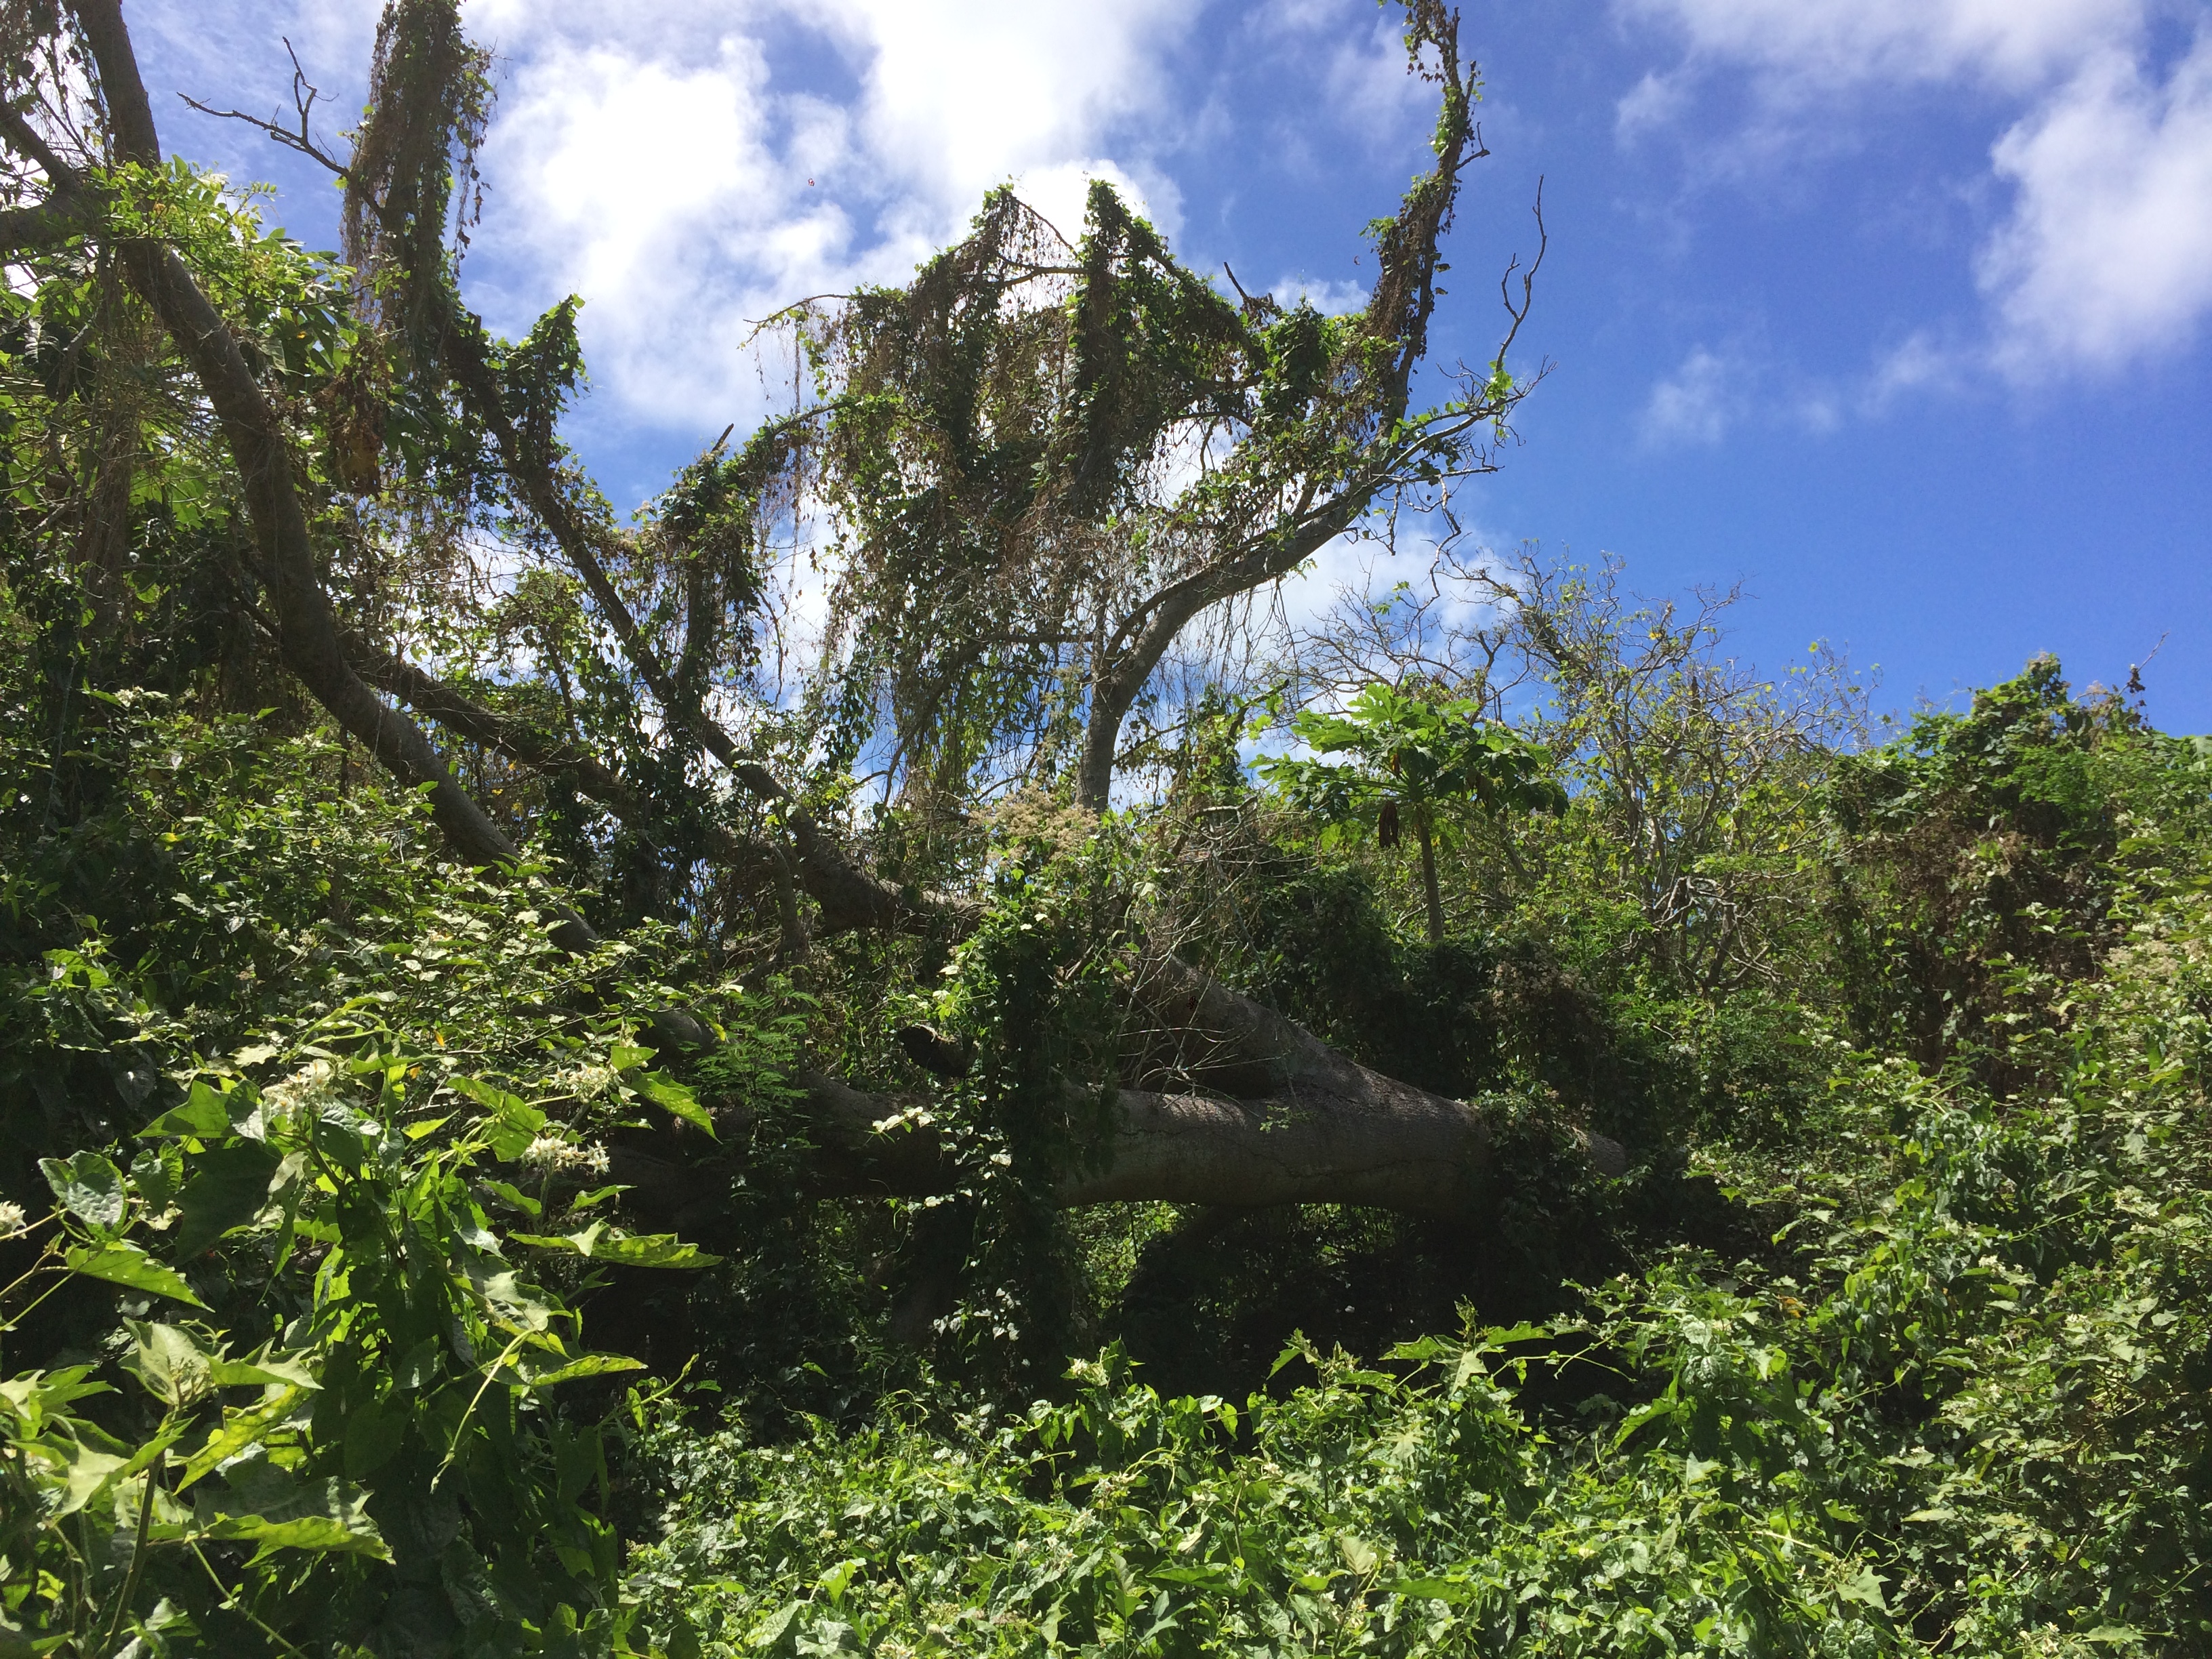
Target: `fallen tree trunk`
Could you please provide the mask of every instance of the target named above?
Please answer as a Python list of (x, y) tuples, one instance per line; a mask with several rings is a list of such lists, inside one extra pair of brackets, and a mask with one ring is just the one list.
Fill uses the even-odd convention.
[[(1480, 1111), (1360, 1066), (1290, 1021), (1166, 952), (1155, 955), (1133, 989), (1155, 1021), (1141, 1084), (1113, 1094), (1105, 1139), (1090, 1168), (1066, 1174), (1057, 1195), (1065, 1205), (1153, 1199), (1237, 1207), (1329, 1200), (1432, 1212), (1464, 1207), (1490, 1158), (1491, 1133)], [(515, 729), (416, 669), (345, 639), (316, 568), (287, 434), (232, 331), (175, 252), (155, 242), (129, 239), (119, 247), (127, 276), (175, 340), (207, 395), (234, 459), (283, 661), (325, 708), (406, 784), (428, 786), (434, 815), (455, 847), (477, 865), (511, 864), (515, 847), (466, 792), (416, 723), (370, 690), (369, 678), (454, 731), (568, 780), (619, 814), (639, 815), (639, 802), (605, 765)], [(482, 327), (453, 305), (443, 340), (453, 379), (497, 441), (512, 477), (585, 580), (670, 719), (685, 728), (781, 818), (798, 882), (817, 902), (823, 929), (946, 930), (973, 920), (969, 903), (904, 891), (863, 868), (790, 792), (684, 695), (605, 576), (589, 522), (514, 424), (491, 373)], [(804, 1079), (823, 1151), (816, 1189), (926, 1195), (952, 1190), (960, 1172), (913, 1099), (857, 1091), (832, 1079)], [(161, 158), (151, 112), (117, 0), (78, 0), (76, 9), (95, 61), (115, 155), (153, 167)], [(13, 112), (0, 112), (6, 138), (45, 170), (55, 197), (34, 223), (15, 216), (0, 232), (47, 235), (89, 201), (89, 183)], [(1626, 1161), (1613, 1142), (1589, 1139), (1593, 1164), (1615, 1174)], [(717, 852), (781, 867), (780, 850), (744, 848), (732, 841)], [(592, 943), (590, 930), (569, 917), (562, 931), (576, 949)], [(641, 1188), (657, 1184), (647, 1164), (679, 1165), (631, 1154)], [(697, 1188), (696, 1175), (659, 1182)]]
[[(1481, 1114), (1463, 1103), (1425, 1095), (1383, 1111), (1341, 1098), (1240, 1100), (1123, 1088), (1111, 1097), (1109, 1133), (1093, 1164), (1062, 1176), (1055, 1197), (1063, 1208), (1139, 1200), (1251, 1209), (1316, 1201), (1372, 1206), (1416, 1213), (1453, 1214), (1468, 1206), (1488, 1162), (1490, 1139)], [(959, 1190), (966, 1174), (929, 1122), (921, 1097), (860, 1091), (827, 1075), (803, 1074), (799, 1080), (818, 1148), (805, 1187), (806, 1196), (942, 1197)], [(730, 1170), (720, 1164), (690, 1165), (641, 1146), (617, 1147), (610, 1172), (671, 1224), (696, 1224), (712, 1215), (727, 1194)]]
[[(1489, 1125), (1479, 1109), (1367, 1073), (1376, 1086), (1348, 1094), (1305, 1078), (1294, 1095), (1228, 1099), (1199, 1093), (1118, 1089), (1109, 1102), (1108, 1131), (1093, 1164), (1063, 1175), (1055, 1196), (1065, 1208), (1136, 1200), (1252, 1209), (1302, 1203), (1341, 1203), (1425, 1214), (1461, 1213), (1479, 1197), (1492, 1151)], [(810, 1190), (814, 1195), (941, 1196), (958, 1188), (963, 1173), (913, 1096), (865, 1092), (823, 1075), (800, 1078), (821, 1151)], [(1593, 1169), (1609, 1176), (1626, 1173), (1626, 1150), (1605, 1137), (1580, 1136)]]

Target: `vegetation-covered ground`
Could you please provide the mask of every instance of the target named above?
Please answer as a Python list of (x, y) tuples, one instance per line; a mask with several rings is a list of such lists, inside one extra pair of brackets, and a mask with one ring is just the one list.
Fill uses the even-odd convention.
[[(1310, 624), (1273, 627), (1249, 601), (1332, 537), (1448, 524), (1453, 482), (1486, 469), (1523, 382), (1499, 359), (1420, 411), (1414, 393), (1478, 85), (1441, 8), (1408, 8), (1408, 52), (1440, 97), (1433, 166), (1375, 226), (1376, 294), (1343, 318), (1218, 293), (1103, 188), (1074, 245), (1003, 194), (917, 279), (796, 319), (811, 398), (619, 523), (556, 434), (582, 374), (568, 305), (507, 343), (461, 306), (452, 210), (490, 112), (488, 64), (438, 0), (386, 10), (364, 126), (330, 162), (348, 195), (347, 258), (307, 254), (159, 144), (113, 0), (6, 10), (9, 284), (0, 297), (0, 1656), (27, 1654), (2192, 1654), (2208, 1650), (2212, 754), (2148, 725), (2137, 692), (2070, 688), (2056, 663), (1894, 726), (1824, 653), (1765, 678), (1726, 654), (1726, 595), (1646, 605), (1619, 571), (1443, 550)], [(833, 571), (829, 632), (797, 638), (779, 559)]]

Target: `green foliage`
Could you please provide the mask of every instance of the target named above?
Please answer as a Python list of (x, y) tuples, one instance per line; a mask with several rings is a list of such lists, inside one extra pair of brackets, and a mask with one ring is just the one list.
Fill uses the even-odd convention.
[(941, 1201), (958, 1219), (929, 1243), (961, 1254), (959, 1299), (946, 1315), (939, 1360), (953, 1376), (1018, 1395), (1049, 1384), (1075, 1340), (1084, 1310), (1056, 1189), (1064, 1175), (1098, 1163), (1123, 1031), (1122, 988), (1139, 946), (1128, 918), (1132, 848), (1109, 828), (1065, 850), (1037, 839), (1005, 848), (979, 925), (955, 951), (931, 1006), (942, 1027), (961, 1038), (975, 1056), (969, 1074), (939, 1089), (935, 1110), (962, 1176), (957, 1190)]
[[(640, 1363), (592, 1346), (579, 1316), (609, 1272), (703, 1268), (714, 1259), (679, 1238), (630, 1231), (605, 1209), (607, 1143), (654, 1112), (712, 1133), (699, 1098), (633, 1036), (665, 997), (628, 941), (580, 962), (550, 945), (544, 884), (526, 874), (501, 890), (423, 858), (419, 804), (343, 782), (325, 743), (274, 738), (254, 721), (198, 722), (146, 696), (110, 700), (90, 757), (106, 807), (65, 829), (20, 812), (11, 821), (0, 994), (9, 1011), (0, 1066), (9, 1079), (0, 1335), (13, 1379), (0, 1388), (0, 1474), (11, 1485), (0, 1614), (20, 1639), (103, 1652), (133, 1638), (171, 1653), (374, 1646), (407, 1651), (622, 1650), (629, 1621), (608, 1488), (605, 1382)], [(740, 1101), (769, 1083), (758, 1041), (732, 1044), (710, 1079), (719, 1098)]]
[[(1377, 681), (1360, 690), (1341, 715), (1305, 710), (1291, 720), (1291, 733), (1318, 755), (1346, 755), (1348, 764), (1285, 757), (1263, 760), (1257, 769), (1298, 808), (1331, 824), (1348, 824), (1374, 815), (1395, 826), (1401, 805), (1441, 829), (1449, 822), (1445, 811), (1471, 801), (1487, 811), (1565, 810), (1566, 796), (1550, 778), (1551, 756), (1510, 727), (1484, 721), (1480, 704), (1465, 701), (1437, 701)], [(1395, 827), (1384, 832), (1386, 846), (1395, 841)]]
[[(1423, 414), (1412, 404), (1479, 88), (1440, 3), (1407, 6), (1408, 58), (1438, 88), (1437, 162), (1371, 230), (1376, 283), (1357, 317), (1220, 292), (1102, 184), (1072, 242), (1004, 191), (912, 283), (791, 314), (815, 398), (727, 450), (726, 433), (625, 527), (562, 441), (586, 376), (573, 297), (502, 342), (457, 307), (490, 84), (453, 0), (387, 6), (347, 178), (346, 265), (266, 229), (244, 196), (186, 163), (108, 166), (70, 14), (17, 7), (0, 43), (13, 106), (85, 169), (81, 195), (14, 135), (15, 280), (0, 295), (0, 1654), (883, 1653), (2191, 1654), (2212, 1645), (2205, 1079), (2212, 1034), (2212, 796), (2204, 744), (2160, 737), (2118, 695), (2075, 698), (2051, 661), (1869, 749), (1862, 690), (1822, 650), (1770, 680), (1720, 655), (1722, 595), (1647, 604), (1596, 571), (1443, 556), (1428, 606), (1403, 585), (1251, 685), (1166, 686), (1193, 623), (1487, 466), (1523, 386), (1496, 359)], [(1468, 1103), (1488, 1141), (1454, 1212), (1060, 1204), (1109, 1153), (1117, 1090), (1193, 1090), (1276, 1069), (1159, 1005), (1165, 951), (1297, 1020), (1352, 1061)], [(294, 564), (323, 584), (350, 667), (404, 702), (525, 855), (489, 872), (443, 863), (420, 794), (392, 789), (284, 674), (236, 453), (119, 252), (173, 249), (235, 340), (298, 485)], [(776, 563), (817, 523), (831, 602), (819, 660), (785, 681)], [(1254, 714), (1297, 687), (1358, 695), (1292, 726), (1310, 754), (1246, 768)], [(1266, 1109), (1321, 1110), (1291, 1067)]]
[(1363, 687), (1340, 716), (1309, 709), (1294, 717), (1292, 733), (1319, 755), (1348, 754), (1350, 763), (1334, 764), (1295, 757), (1263, 759), (1257, 769), (1297, 808), (1338, 830), (1374, 817), (1377, 840), (1386, 848), (1398, 844), (1402, 806), (1418, 839), (1432, 946), (1442, 946), (1446, 929), (1435, 857), (1460, 808), (1471, 799), (1487, 812), (1565, 809), (1567, 797), (1551, 776), (1551, 754), (1506, 726), (1485, 722), (1480, 702), (1436, 700), (1377, 681)]
[(1829, 914), (1844, 937), (1854, 1021), (1872, 1041), (1901, 1042), (1925, 1065), (1964, 1064), (2002, 1089), (2018, 1085), (2043, 1065), (2051, 1012), (2115, 940), (2115, 906), (2136, 895), (2171, 890), (2199, 875), (2207, 808), (2202, 758), (2185, 744), (2150, 732), (2118, 698), (2075, 703), (2053, 659), (2040, 658), (2019, 678), (1978, 694), (1967, 714), (1923, 714), (1897, 744), (1844, 763), (1832, 792), (1837, 874)]
[(665, 1462), (670, 1532), (639, 1559), (640, 1582), (672, 1652), (752, 1650), (1196, 1652), (1810, 1653), (2185, 1651), (2212, 1630), (2203, 1502), (2207, 1172), (2193, 1121), (2203, 1077), (2206, 906), (2195, 896), (2143, 918), (2133, 951), (2078, 1018), (2075, 1065), (2049, 1105), (2023, 1115), (1878, 1058), (1840, 1054), (1819, 1140), (1786, 1172), (1765, 1159), (1718, 1165), (1783, 1231), (1750, 1260), (1681, 1254), (1601, 1288), (1587, 1320), (1400, 1346), (1378, 1370), (1302, 1345), (1285, 1354), (1301, 1385), (1243, 1401), (1160, 1397), (1114, 1351), (1075, 1368), (1070, 1402), (945, 1425), (893, 1413), (866, 1431), (759, 1449), (661, 1425), (647, 1443)]

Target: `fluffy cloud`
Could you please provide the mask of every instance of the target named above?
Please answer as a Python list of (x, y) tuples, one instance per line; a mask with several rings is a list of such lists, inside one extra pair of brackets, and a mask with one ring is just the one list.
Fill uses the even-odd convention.
[(503, 57), (502, 103), (483, 164), (493, 185), (483, 247), (500, 252), (473, 271), (486, 310), (509, 328), (565, 291), (586, 296), (586, 338), (599, 385), (629, 416), (698, 427), (750, 413), (765, 396), (744, 352), (751, 323), (788, 301), (872, 280), (896, 280), (955, 234), (987, 190), (1010, 179), (1065, 233), (1079, 232), (1088, 180), (1105, 177), (1171, 227), (1176, 196), (1139, 155), (1113, 155), (1162, 82), (1152, 59), (1179, 32), (1185, 12), (1160, 0), (1115, 0), (1077, 9), (934, 0), (854, 0), (805, 9), (671, 0), (657, 6), (548, 6), (540, 0), (481, 0), (470, 22)]
[(2018, 191), (2014, 213), (1982, 253), (1978, 274), (2001, 320), (1996, 350), (1999, 367), (2018, 381), (2037, 381), (2077, 364), (2118, 368), (2185, 339), (2212, 306), (2212, 33), (2207, 33), (2160, 83), (2128, 57), (2109, 53), (2081, 70), (1999, 141), (1993, 154), (1996, 169)]
[(1647, 450), (1717, 444), (1742, 410), (1747, 375), (1743, 365), (1700, 345), (1692, 350), (1674, 372), (1655, 385), (1646, 402), (1640, 424), (1640, 441)]
[[(1886, 88), (1941, 83), (1973, 88), (2012, 112), (1990, 150), (1994, 176), (2012, 189), (2010, 212), (1978, 251), (1974, 269), (1989, 307), (1980, 364), (2024, 385), (2081, 371), (2115, 371), (2186, 342), (2212, 304), (2212, 15), (2193, 4), (2194, 44), (2161, 51), (2148, 0), (1616, 0), (1623, 15), (1668, 27), (1686, 48), (1678, 68), (1648, 77), (1622, 100), (1618, 114), (1625, 135), (1680, 118), (1693, 83), (1724, 67), (1747, 72), (1767, 122), (1761, 143), (1798, 119), (1800, 134), (1817, 133), (1832, 102), (1847, 94), (1863, 103)], [(1936, 379), (1920, 363), (1885, 365), (1870, 392), (1876, 398)]]
[[(975, 0), (466, 0), (466, 27), (495, 52), (500, 101), (484, 157), (486, 222), (465, 272), (471, 297), (498, 327), (513, 331), (571, 290), (587, 301), (582, 326), (599, 393), (592, 415), (682, 430), (745, 418), (769, 396), (744, 348), (751, 319), (806, 295), (901, 276), (958, 233), (987, 191), (1009, 180), (1066, 234), (1078, 233), (1089, 180), (1104, 177), (1172, 232), (1180, 206), (1173, 184), (1148, 161), (1170, 81), (1163, 63), (1194, 15), (1176, 0), (1097, 0), (1080, 7)], [(131, 20), (160, 106), (172, 88), (258, 113), (289, 112), (289, 65), (276, 37), (288, 35), (327, 96), (317, 108), (326, 136), (357, 111), (380, 0), (144, 0)], [(317, 240), (335, 234), (329, 188), (246, 129), (177, 112), (173, 141), (238, 176), (278, 179), (285, 222)]]
[(1620, 9), (1626, 15), (1668, 25), (1686, 37), (1694, 59), (1751, 64), (1765, 77), (1762, 89), (1771, 97), (1816, 94), (1877, 82), (1967, 78), (2014, 90), (2030, 88), (2077, 60), (2085, 43), (2132, 41), (2143, 27), (2144, 0), (1620, 0)]

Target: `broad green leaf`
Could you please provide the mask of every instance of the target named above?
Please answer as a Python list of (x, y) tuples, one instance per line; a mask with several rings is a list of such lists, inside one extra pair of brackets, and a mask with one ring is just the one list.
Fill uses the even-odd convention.
[(523, 1193), (511, 1183), (494, 1181), (486, 1182), (486, 1189), (495, 1194), (511, 1206), (531, 1216), (537, 1216), (542, 1212), (542, 1206), (538, 1200)]
[(673, 1235), (632, 1236), (620, 1235), (600, 1237), (590, 1253), (593, 1259), (643, 1267), (677, 1268), (704, 1267), (720, 1261), (720, 1256), (704, 1252)]
[(562, 1236), (511, 1234), (511, 1242), (550, 1249), (569, 1251), (592, 1259), (633, 1266), (677, 1268), (704, 1267), (721, 1260), (672, 1235), (628, 1236), (599, 1222), (574, 1234)]
[(346, 1422), (343, 1446), (344, 1468), (349, 1477), (361, 1479), (373, 1474), (398, 1454), (404, 1442), (410, 1421), (406, 1406), (395, 1401), (370, 1400), (356, 1408)]
[(1217, 1563), (1200, 1566), (1154, 1568), (1146, 1576), (1154, 1582), (1188, 1586), (1209, 1586), (1224, 1583), (1230, 1577), (1230, 1569), (1224, 1565)]
[(210, 1357), (187, 1332), (162, 1322), (125, 1322), (135, 1340), (135, 1347), (122, 1361), (125, 1369), (131, 1372), (154, 1397), (173, 1410), (187, 1409), (207, 1395), (215, 1385)]
[(74, 1440), (58, 1442), (50, 1437), (40, 1443), (40, 1450), (62, 1459), (62, 1478), (58, 1504), (49, 1513), (56, 1518), (75, 1513), (100, 1495), (128, 1466), (131, 1457), (92, 1448)]
[(640, 1079), (635, 1086), (647, 1098), (676, 1116), (699, 1127), (713, 1138), (715, 1133), (712, 1118), (687, 1086), (661, 1073), (653, 1073)]
[(216, 1433), (186, 1459), (182, 1473), (174, 1482), (174, 1489), (180, 1492), (222, 1464), (258, 1444), (300, 1410), (302, 1391), (294, 1388), (241, 1409), (226, 1412)]
[(90, 1365), (78, 1365), (52, 1372), (33, 1371), (0, 1382), (0, 1401), (20, 1419), (27, 1432), (36, 1435), (47, 1418), (60, 1415), (67, 1405), (80, 1398), (113, 1391), (107, 1383), (84, 1381), (93, 1369)]
[(69, 1251), (65, 1265), (72, 1272), (204, 1308), (207, 1305), (194, 1294), (185, 1279), (171, 1267), (153, 1260), (141, 1247), (124, 1240), (100, 1247), (81, 1247)]
[(270, 1385), (311, 1390), (320, 1388), (319, 1381), (302, 1361), (276, 1359), (265, 1355), (246, 1360), (219, 1358), (210, 1361), (211, 1380), (219, 1387)]
[(104, 1232), (119, 1229), (126, 1208), (124, 1177), (112, 1162), (96, 1151), (81, 1150), (66, 1161), (42, 1158), (39, 1164), (50, 1186), (64, 1206), (89, 1225)]
[(653, 1048), (617, 1041), (609, 1049), (609, 1065), (617, 1072), (627, 1071), (643, 1065), (653, 1058), (657, 1051)]
[(130, 1183), (149, 1212), (158, 1217), (166, 1212), (181, 1187), (184, 1175), (182, 1158), (173, 1144), (143, 1149), (132, 1162), (129, 1173)]
[(212, 1148), (191, 1159), (191, 1174), (178, 1201), (184, 1216), (176, 1232), (174, 1249), (179, 1260), (191, 1260), (228, 1232), (251, 1223), (264, 1206), (281, 1163), (279, 1154), (262, 1142), (248, 1140)]
[(195, 1507), (199, 1535), (211, 1539), (255, 1542), (262, 1553), (285, 1548), (360, 1553), (389, 1561), (390, 1553), (366, 1508), (367, 1494), (341, 1480), (300, 1478), (256, 1458), (228, 1471), (219, 1487), (202, 1489)]
[(1884, 1577), (1869, 1566), (1863, 1566), (1853, 1576), (1838, 1585), (1838, 1595), (1844, 1600), (1868, 1607), (1878, 1612), (1887, 1612), (1887, 1608), (1883, 1595)]
[(518, 1356), (507, 1367), (521, 1387), (541, 1388), (586, 1377), (645, 1369), (641, 1361), (620, 1354), (599, 1353), (570, 1356), (526, 1352)]
[(486, 1142), (500, 1161), (511, 1162), (521, 1156), (544, 1126), (544, 1115), (518, 1097), (478, 1079), (458, 1077), (447, 1080), (449, 1087), (489, 1109), (490, 1115), (481, 1127)]
[(447, 1086), (498, 1115), (522, 1120), (535, 1115), (541, 1127), (544, 1118), (519, 1097), (479, 1079), (465, 1076), (454, 1076), (445, 1080)]
[(1617, 1450), (1648, 1423), (1675, 1415), (1682, 1407), (1674, 1386), (1671, 1383), (1664, 1394), (1627, 1414), (1611, 1442), (1612, 1449)]
[(203, 1080), (194, 1080), (185, 1103), (161, 1115), (140, 1131), (142, 1136), (190, 1137), (208, 1139), (228, 1135), (232, 1123), (222, 1097)]

